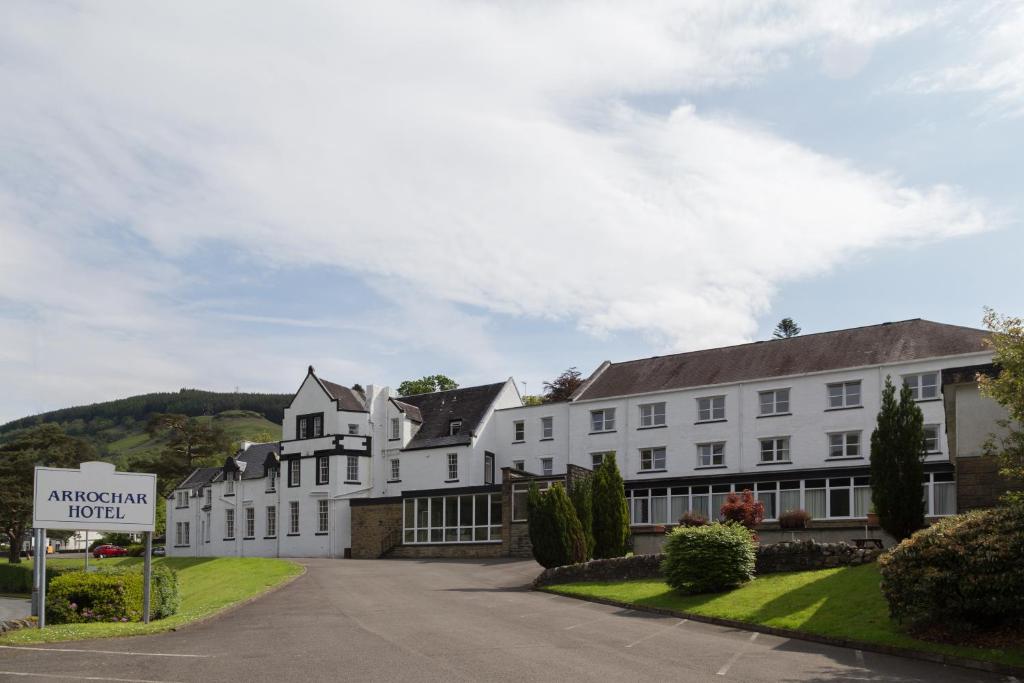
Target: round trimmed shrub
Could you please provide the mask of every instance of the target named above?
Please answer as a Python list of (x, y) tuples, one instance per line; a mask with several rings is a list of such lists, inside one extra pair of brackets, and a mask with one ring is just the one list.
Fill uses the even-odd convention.
[(663, 549), (664, 555), (661, 568), (667, 583), (676, 590), (685, 593), (700, 593), (719, 592), (734, 588), (753, 578), (756, 556), (756, 550), (751, 531), (740, 525), (731, 523), (716, 523), (703, 526), (680, 526), (670, 531)]
[(893, 618), (917, 626), (941, 622), (981, 626), (1024, 617), (1024, 571), (1021, 566), (1024, 555), (1024, 505), (1009, 505), (999, 508), (977, 511), (946, 518), (926, 529), (917, 532), (880, 558), (881, 586)]
[(61, 575), (51, 581), (46, 599), (47, 622), (54, 624), (69, 623), (138, 621), (142, 614), (142, 577), (140, 573), (107, 573), (101, 572), (87, 573), (79, 571)]

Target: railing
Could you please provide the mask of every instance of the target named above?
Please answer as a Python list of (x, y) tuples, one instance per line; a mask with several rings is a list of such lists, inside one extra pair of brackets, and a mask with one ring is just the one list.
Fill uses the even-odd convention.
[(379, 557), (383, 557), (395, 547), (401, 544), (401, 529), (395, 528), (387, 532), (381, 541)]

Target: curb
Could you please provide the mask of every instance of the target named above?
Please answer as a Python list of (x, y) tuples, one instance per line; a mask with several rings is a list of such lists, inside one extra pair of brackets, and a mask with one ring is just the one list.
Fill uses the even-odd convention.
[(999, 674), (1014, 676), (1024, 676), (1024, 666), (1005, 665), (986, 661), (850, 639), (815, 634), (788, 629), (771, 627), (749, 622), (700, 615), (664, 608), (645, 606), (603, 598), (577, 596), (552, 590), (548, 587), (540, 587), (533, 590), (559, 595), (569, 598), (642, 612), (684, 618), (693, 621), (765, 634), (845, 648), (866, 651)]

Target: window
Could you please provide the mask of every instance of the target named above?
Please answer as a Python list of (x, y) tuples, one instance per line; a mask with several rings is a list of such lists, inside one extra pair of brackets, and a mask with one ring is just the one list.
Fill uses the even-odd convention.
[(299, 501), (289, 501), (289, 535), (299, 535)]
[(595, 469), (600, 466), (608, 455), (614, 455), (614, 451), (605, 451), (601, 452), (595, 452), (591, 453), (592, 465), (592, 469)]
[(205, 490), (205, 506), (212, 506), (212, 487), (207, 487)]
[(307, 420), (303, 417), (299, 417), (297, 420), (297, 439), (303, 439), (307, 438), (308, 432), (308, 425)]
[(777, 438), (760, 439), (761, 462), (767, 463), (774, 462), (790, 462), (790, 441), (789, 437), (775, 437)]
[(235, 483), (234, 480), (234, 473), (227, 473), (225, 476), (225, 483), (224, 496), (233, 496), (234, 494)]
[(591, 432), (597, 432), (613, 431), (615, 428), (615, 408), (607, 408), (605, 409), (591, 411)]
[(180, 546), (185, 546), (189, 545), (189, 522), (177, 522), (175, 529), (175, 545)]
[(553, 474), (553, 458), (542, 458), (540, 459), (542, 474), (546, 476), (549, 476)]
[(725, 442), (719, 442), (713, 443), (698, 444), (698, 467), (724, 466), (724, 456)]
[(485, 452), (484, 457), (484, 484), (493, 484), (495, 476), (495, 458), (493, 453)]
[(325, 485), (329, 483), (329, 458), (326, 456), (316, 456), (316, 485)]
[(359, 424), (348, 424), (348, 435), (359, 435)]
[(773, 390), (763, 391), (759, 393), (760, 416), (764, 416), (786, 414), (790, 413), (790, 390), (787, 388)]
[(277, 536), (276, 524), (276, 506), (268, 506), (266, 509), (266, 537), (273, 538)]
[(726, 420), (725, 407), (725, 396), (697, 398), (698, 410), (697, 422), (718, 421)]
[(932, 372), (927, 373), (913, 374), (903, 376), (903, 383), (911, 389), (912, 396), (914, 400), (926, 400), (938, 398), (938, 373)]
[(322, 437), (324, 433), (323, 426), (323, 413), (313, 414), (297, 416), (296, 420), (297, 424), (296, 430), (298, 439), (315, 438)]
[(828, 480), (829, 490), (829, 510), (828, 515), (831, 517), (851, 517), (851, 495), (850, 480), (847, 476), (843, 478), (834, 478)]
[(857, 431), (834, 433), (829, 434), (829, 457), (833, 458), (848, 457), (861, 457), (861, 432)]
[(553, 417), (541, 417), (541, 439), (553, 439)]
[(203, 538), (204, 542), (208, 543), (210, 542), (211, 530), (212, 527), (211, 522), (211, 515), (208, 511), (205, 515), (204, 523), (205, 529)]
[(449, 436), (453, 436), (457, 435), (461, 432), (462, 424), (462, 420), (452, 420), (449, 422), (448, 433)]
[(929, 516), (941, 516), (956, 514), (956, 494), (954, 473), (949, 472), (945, 473), (937, 472), (925, 475), (923, 483), (923, 493), (925, 504), (925, 514)]
[(458, 474), (458, 455), (455, 453), (449, 453), (447, 456), (448, 481), (457, 481), (459, 477)]
[(826, 503), (826, 480), (808, 480), (804, 482), (804, 496), (805, 500), (803, 509), (808, 512), (813, 519), (822, 519), (827, 516)]
[[(514, 484), (512, 490), (512, 521), (525, 521), (527, 518), (529, 484)], [(550, 482), (536, 482), (539, 491), (543, 493), (547, 491), (550, 486)]]
[(666, 447), (656, 447), (640, 449), (640, 471), (660, 470), (664, 470), (666, 466)]
[(756, 498), (764, 505), (764, 519), (776, 519), (778, 515), (777, 505), (778, 499), (778, 482), (761, 482), (756, 485)]
[(779, 485), (779, 512), (784, 513), (798, 509), (802, 509), (801, 498), (801, 481), (782, 481)]
[(513, 422), (514, 428), (514, 442), (520, 442), (525, 441), (525, 422), (521, 420)]
[(403, 504), (403, 542), (407, 544), (430, 543), (464, 543), (501, 542), (502, 510), (501, 493), (486, 494), (442, 496), (404, 499)]
[(359, 456), (350, 455), (347, 456), (346, 469), (346, 483), (359, 483)]
[(225, 512), (225, 540), (233, 540), (235, 536), (235, 518), (235, 510), (229, 507)]
[(289, 480), (288, 487), (296, 487), (300, 486), (301, 464), (301, 460), (297, 458), (288, 461)]
[(941, 453), (939, 430), (939, 425), (936, 424), (924, 425), (924, 432), (925, 436), (924, 443), (924, 448), (926, 453)]
[(666, 424), (665, 415), (665, 402), (649, 404), (639, 406), (640, 412), (640, 428), (649, 427), (663, 426)]
[(255, 511), (253, 507), (249, 506), (244, 508), (244, 537), (251, 539), (255, 537)]
[(853, 516), (860, 518), (866, 517), (871, 507), (871, 494), (870, 481), (869, 477), (853, 477)]
[(317, 415), (313, 416), (313, 422), (312, 435), (314, 438), (319, 437), (323, 435), (323, 419), (322, 415)]
[(837, 409), (857, 407), (861, 407), (861, 383), (860, 380), (836, 383), (827, 384), (828, 402), (829, 409)]
[(188, 499), (189, 493), (186, 489), (185, 491), (178, 491), (175, 493), (176, 501), (176, 508), (187, 508), (189, 505)]
[(329, 529), (329, 500), (318, 500), (318, 522), (317, 533), (327, 533)]
[(267, 485), (266, 492), (274, 492), (276, 489), (277, 472), (276, 468), (269, 468), (267, 472)]
[(399, 440), (401, 437), (401, 425), (400, 418), (396, 417), (391, 419), (391, 427), (390, 440)]
[(390, 459), (390, 463), (391, 481), (400, 481), (400, 460), (397, 456)]
[(525, 471), (525, 460), (514, 460), (513, 463), (513, 468), (521, 471)]

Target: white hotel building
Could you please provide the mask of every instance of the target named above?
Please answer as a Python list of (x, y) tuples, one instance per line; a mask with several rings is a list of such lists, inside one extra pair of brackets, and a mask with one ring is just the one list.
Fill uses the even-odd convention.
[[(167, 554), (182, 556), (374, 556), (386, 552), (424, 556), (513, 554), (527, 472), (545, 481), (563, 479), (571, 465), (589, 469), (606, 453), (614, 452), (626, 483), (635, 535), (658, 532), (689, 509), (712, 518), (729, 492), (751, 489), (764, 503), (769, 524), (784, 510), (805, 508), (820, 527), (862, 525), (870, 504), (869, 444), (886, 376), (910, 385), (925, 417), (928, 451), (923, 489), (930, 517), (957, 512), (955, 461), (950, 458), (942, 378), (991, 364), (984, 331), (920, 320), (909, 321), (600, 365), (568, 402), (524, 407), (514, 381), (408, 397), (372, 385), (362, 392), (325, 381), (310, 370), (285, 413), (280, 443), (250, 445), (222, 467), (198, 469), (182, 482), (167, 503)], [(977, 456), (967, 445), (961, 444), (957, 457)]]

